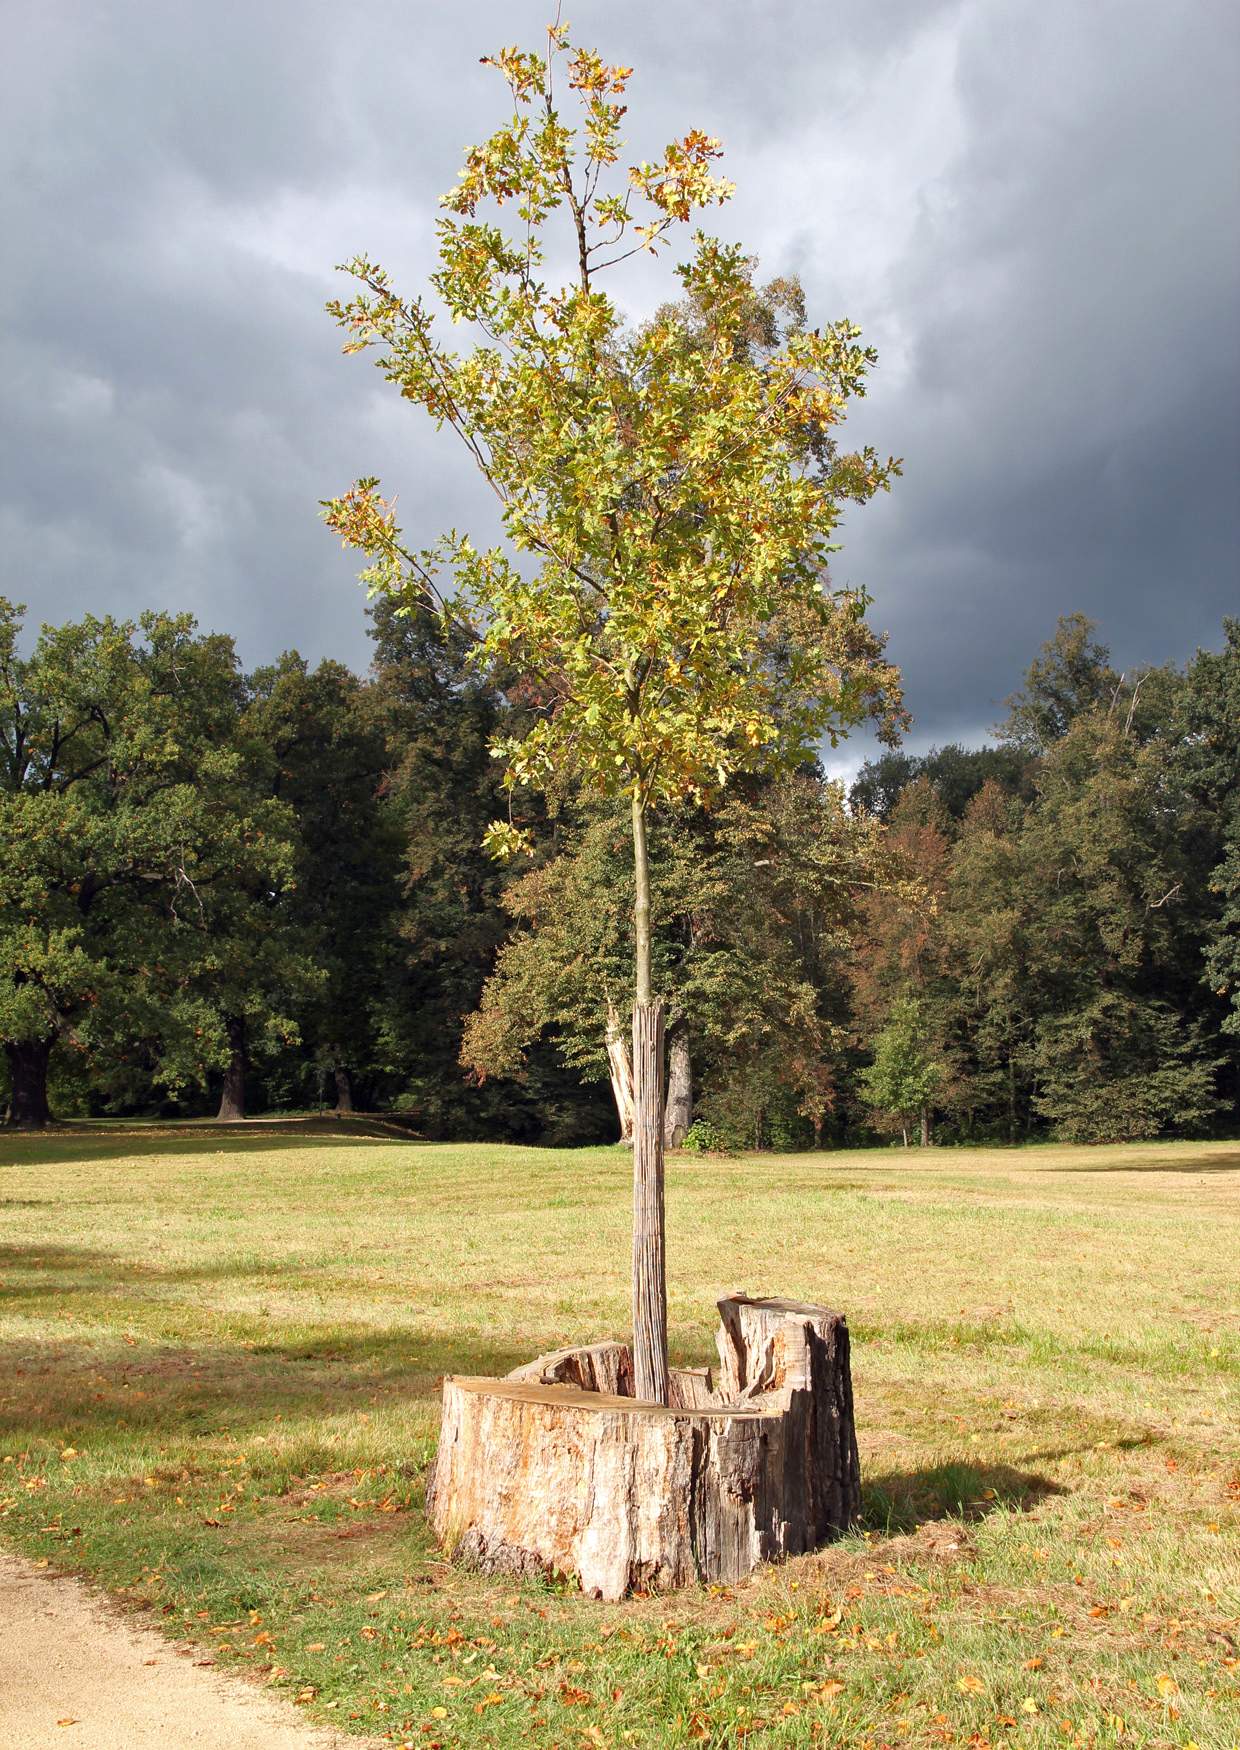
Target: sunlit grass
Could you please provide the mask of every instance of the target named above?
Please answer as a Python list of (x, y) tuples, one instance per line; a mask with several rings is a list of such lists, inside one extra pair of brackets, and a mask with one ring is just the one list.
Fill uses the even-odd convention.
[(671, 1345), (681, 1362), (709, 1358), (716, 1296), (736, 1288), (821, 1300), (849, 1314), (865, 1489), (864, 1532), (735, 1590), (599, 1606), (563, 1589), (485, 1582), (444, 1565), (428, 1542), (420, 1510), (443, 1372), (499, 1372), (559, 1344), (626, 1330), (629, 1158), (620, 1151), (412, 1145), (357, 1124), (343, 1139), (331, 1126), (80, 1130), (0, 1144), (0, 1533), (52, 1566), (81, 1571), (215, 1648), (218, 1660), (268, 1672), (316, 1716), (416, 1744), (714, 1743), (1232, 1745), (1240, 1741), (1236, 1658), (1240, 1533), (1236, 1382), (1240, 1375), (1240, 1146), (855, 1153), (670, 1163)]

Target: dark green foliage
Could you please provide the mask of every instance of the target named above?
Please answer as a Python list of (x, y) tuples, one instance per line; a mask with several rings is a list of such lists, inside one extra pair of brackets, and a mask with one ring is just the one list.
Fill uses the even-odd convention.
[(1240, 618), (1224, 621), (1225, 644), (1221, 652), (1199, 651), (1186, 671), (1173, 724), (1175, 736), (1174, 771), (1197, 808), (1198, 831), (1189, 852), (1196, 866), (1207, 866), (1206, 940), (1203, 978), (1216, 999), (1227, 1007), (1220, 1026), (1229, 1035), (1240, 1037)]
[[(38, 1123), (47, 1117), (46, 1080), (53, 1053), (107, 1098), (122, 1104), (155, 1086), (172, 1092), (198, 1084), (228, 1059), (228, 1038), (216, 996), (221, 968), (233, 958), (240, 894), (261, 892), (273, 905), (291, 877), (293, 854), (289, 813), (278, 801), (254, 794), (239, 733), (244, 692), (230, 639), (197, 634), (189, 616), (144, 615), (140, 625), (93, 618), (42, 633), (29, 658), (17, 653), (20, 610), (5, 602), (0, 605), (0, 708), (3, 712), (3, 788), (0, 795), (0, 1036), (6, 1046), (14, 1118)], [(276, 996), (261, 1003), (261, 1026), (276, 1030), (294, 1025)], [(261, 930), (251, 941), (251, 968), (265, 962), (268, 942)]]
[[(807, 1143), (818, 1133), (836, 1098), (835, 1067), (845, 1040), (846, 996), (844, 957), (853, 934), (860, 892), (879, 879), (885, 858), (875, 823), (848, 817), (841, 791), (813, 770), (735, 786), (719, 809), (666, 810), (651, 830), (653, 957), (659, 987), (667, 996), (670, 1029), (683, 1028), (688, 1037), (701, 1111), (718, 1134), (737, 1144)], [(465, 1059), (480, 1074), (518, 1071), (531, 1044), (549, 1039), (565, 1062), (589, 1076), (606, 1078), (608, 1016), (626, 1016), (632, 1000), (631, 895), (627, 819), (605, 803), (562, 825), (546, 856), (504, 896), (515, 923), (465, 1034)]]
[(1146, 1139), (1165, 1134), (1200, 1135), (1219, 1109), (1214, 1090), (1214, 1064), (1198, 1038), (1185, 1033), (1182, 1018), (1166, 1004), (1102, 989), (1090, 1002), (1042, 1022), (1033, 1061), (1038, 1089), (1033, 1102), (1036, 1111), (1054, 1125), (1056, 1136), (1068, 1142), (1119, 1142)]
[(956, 821), (963, 819), (973, 798), (988, 781), (1013, 794), (1027, 794), (1031, 760), (1019, 746), (1004, 743), (993, 747), (967, 748), (955, 743), (932, 749), (924, 757), (889, 751), (864, 765), (850, 789), (851, 806), (889, 821), (902, 793), (918, 778), (926, 779), (948, 815)]
[(1235, 627), (1222, 653), (1200, 653), (1185, 674), (1166, 667), (1120, 677), (1085, 619), (1073, 615), (1033, 663), (1006, 724), (1016, 743), (1000, 747), (1019, 782), (990, 777), (958, 818), (921, 764), (895, 799), (883, 793), (893, 835), (922, 877), (924, 901), (912, 909), (881, 900), (872, 905), (856, 983), (862, 1037), (874, 1041), (894, 1003), (907, 993), (918, 997), (947, 1069), (936, 1103), (960, 1135), (1022, 1138), (1048, 1125), (1067, 1139), (1085, 1142), (1200, 1131), (1235, 1106), (1235, 1063), (1221, 1047), (1235, 985), (1236, 914), (1228, 911), (1240, 768), (1240, 694)]

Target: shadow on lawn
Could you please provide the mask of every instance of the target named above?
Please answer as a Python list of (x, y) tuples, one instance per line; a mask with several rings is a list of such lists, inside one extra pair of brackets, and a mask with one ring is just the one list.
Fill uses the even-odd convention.
[[(278, 1417), (295, 1433), (297, 1422), (373, 1413), (406, 1404), (432, 1415), (437, 1385), (444, 1373), (500, 1375), (530, 1358), (531, 1347), (468, 1332), (428, 1336), (415, 1330), (378, 1330), (361, 1323), (306, 1325), (292, 1338), (283, 1330), (266, 1339), (254, 1318), (238, 1319), (246, 1336), (202, 1344), (170, 1343), (124, 1332), (127, 1320), (141, 1321), (143, 1290), (161, 1283), (207, 1281), (236, 1276), (272, 1281), (286, 1272), (243, 1259), (204, 1268), (140, 1268), (110, 1252), (51, 1245), (0, 1247), (0, 1302), (59, 1301), (61, 1311), (78, 1299), (125, 1295), (113, 1328), (92, 1338), (48, 1336), (0, 1343), (0, 1438), (47, 1438), (84, 1449), (90, 1444), (264, 1431)], [(288, 1271), (305, 1277), (308, 1265), (298, 1260)]]
[(77, 1296), (115, 1293), (141, 1299), (145, 1288), (152, 1285), (222, 1282), (238, 1278), (271, 1288), (292, 1277), (313, 1286), (315, 1272), (325, 1267), (321, 1260), (297, 1256), (279, 1263), (241, 1254), (221, 1262), (172, 1266), (155, 1265), (106, 1251), (55, 1245), (0, 1245), (0, 1307), (6, 1300), (67, 1299)]
[(1137, 1157), (1117, 1162), (1111, 1161), (1060, 1166), (1053, 1170), (1067, 1174), (1120, 1173), (1162, 1173), (1182, 1175), (1234, 1172), (1240, 1172), (1240, 1150), (1232, 1152), (1181, 1162), (1152, 1157)]
[(864, 1476), (862, 1483), (862, 1526), (886, 1535), (909, 1534), (923, 1523), (951, 1519), (977, 1520), (995, 1511), (1029, 1511), (1046, 1498), (1066, 1494), (1067, 1490), (1046, 1476), (1016, 1469), (1006, 1464), (947, 1461), (921, 1469)]
[(112, 1160), (128, 1161), (138, 1157), (217, 1155), (232, 1158), (239, 1153), (334, 1148), (347, 1144), (395, 1145), (426, 1142), (401, 1116), (359, 1117), (353, 1118), (259, 1119), (230, 1124), (202, 1121), (142, 1124), (110, 1123), (94, 1127), (87, 1123), (41, 1131), (0, 1131), (0, 1165), (64, 1165)]
[(437, 1385), (444, 1373), (493, 1374), (506, 1372), (528, 1357), (527, 1353), (478, 1338), (424, 1339), (410, 1333), (377, 1333), (332, 1327), (291, 1342), (189, 1346), (58, 1339), (0, 1344), (0, 1376), (7, 1384), (0, 1401), (0, 1440), (44, 1439), (83, 1449), (145, 1441), (268, 1432), (280, 1420), (295, 1439), (299, 1423), (377, 1414), (396, 1408), (421, 1408), (433, 1416)]

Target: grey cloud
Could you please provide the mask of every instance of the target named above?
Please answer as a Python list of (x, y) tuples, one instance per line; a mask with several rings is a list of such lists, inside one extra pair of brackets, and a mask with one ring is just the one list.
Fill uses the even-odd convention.
[[(983, 733), (1058, 612), (1092, 612), (1123, 662), (1182, 657), (1237, 605), (1240, 264), (1237, 238), (1237, 29), (1229, 6), (1208, 0), (1169, 10), (1141, 0), (1082, 8), (1066, 0), (900, 0), (884, 5), (634, 3), (620, 10), (593, 0), (569, 11), (581, 37), (637, 67), (629, 131), (638, 153), (694, 123), (722, 134), (739, 195), (717, 228), (755, 244), (767, 272), (801, 271), (816, 313), (852, 315), (880, 345), (883, 363), (853, 423), (857, 436), (907, 458), (894, 493), (849, 519), (836, 575), (867, 585), (907, 677), (921, 741)], [(365, 248), (410, 286), (426, 278), (436, 195), (453, 179), (462, 148), (499, 118), (498, 86), (477, 57), (502, 42), (537, 38), (547, 8), (530, 0), (452, 8), (385, 1), (355, 16), (318, 0), (271, 0), (262, 5), (57, 0), (11, 11), (0, 126), (8, 266), (0, 290), (5, 398), (0, 504), (6, 592), (30, 601), (34, 617), (187, 606), (260, 662), (285, 645), (365, 661), (364, 619), (351, 563), (318, 523), (316, 502), (360, 473), (381, 473), (417, 539), (486, 517), (486, 504), (459, 457), (356, 359), (342, 359), (323, 307), (336, 261)], [(659, 294), (639, 278), (636, 305)]]

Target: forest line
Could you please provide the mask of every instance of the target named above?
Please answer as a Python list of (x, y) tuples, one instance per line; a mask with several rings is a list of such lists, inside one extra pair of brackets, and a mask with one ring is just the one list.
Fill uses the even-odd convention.
[[(166, 614), (52, 627), (22, 656), (20, 611), (5, 603), (0, 644), (5, 763), (0, 881), (0, 1022), (10, 1118), (28, 1124), (76, 1114), (243, 1114), (327, 1104), (404, 1112), (426, 1136), (579, 1142), (614, 1139), (626, 1120), (632, 895), (625, 810), (573, 788), (519, 801), (533, 851), (501, 865), (482, 848), (488, 824), (509, 807), (490, 747), (536, 709), (527, 695), (480, 672), (442, 619), (373, 607), (374, 665), (365, 677), (332, 660), (312, 668), (295, 653), (245, 675), (230, 639)], [(778, 777), (738, 777), (715, 806), (664, 809), (650, 834), (654, 963), (667, 1004), (669, 1145), (793, 1148), (895, 1136), (965, 1140), (1103, 1141), (1234, 1129), (1240, 1078), (1240, 621), (1225, 624), (1221, 649), (1122, 676), (1084, 617), (1070, 616), (1036, 658), (990, 746), (881, 755), (845, 790), (812, 764)]]

